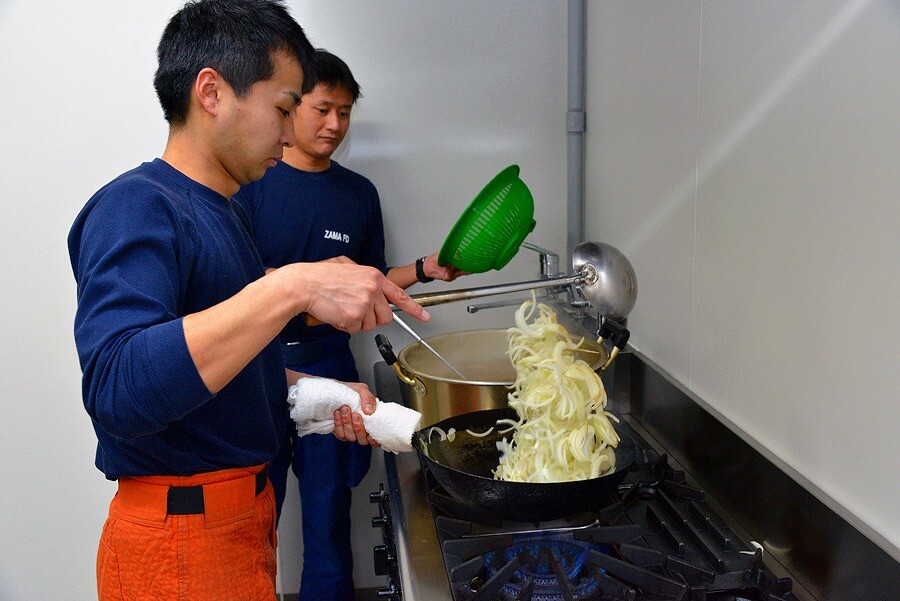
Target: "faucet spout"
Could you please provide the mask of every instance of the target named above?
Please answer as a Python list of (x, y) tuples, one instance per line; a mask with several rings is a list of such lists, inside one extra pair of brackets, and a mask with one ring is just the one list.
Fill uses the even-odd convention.
[(504, 307), (516, 305), (520, 305), (527, 299), (508, 299), (497, 301), (475, 304), (467, 305), (467, 313), (474, 314), (480, 310), (487, 309)]

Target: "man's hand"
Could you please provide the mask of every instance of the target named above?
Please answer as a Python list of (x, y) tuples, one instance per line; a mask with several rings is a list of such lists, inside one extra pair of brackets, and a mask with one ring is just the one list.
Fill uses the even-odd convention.
[(459, 276), (468, 274), (452, 266), (442, 266), (438, 264), (438, 252), (426, 257), (423, 266), (423, 270), (426, 276), (435, 279), (449, 282), (453, 281)]
[[(360, 413), (351, 412), (349, 407), (345, 405), (339, 410), (334, 412), (334, 434), (339, 440), (355, 442), (361, 445), (371, 445), (375, 447), (380, 447), (379, 443), (370, 437), (366, 431)], [(365, 383), (342, 382), (347, 386), (354, 390), (360, 395), (361, 409), (367, 415), (371, 415), (375, 409), (375, 398)]]
[(429, 321), (430, 315), (395, 284), (389, 280), (376, 268), (339, 262), (297, 263), (282, 267), (268, 276), (277, 278), (280, 284), (289, 286), (298, 297), (300, 312), (306, 312), (319, 322), (328, 323), (339, 329), (347, 332), (368, 331), (393, 321), (392, 303), (420, 321)]
[(330, 263), (351, 264), (358, 264), (348, 257), (342, 255), (335, 257), (331, 258), (320, 261), (322, 263)]

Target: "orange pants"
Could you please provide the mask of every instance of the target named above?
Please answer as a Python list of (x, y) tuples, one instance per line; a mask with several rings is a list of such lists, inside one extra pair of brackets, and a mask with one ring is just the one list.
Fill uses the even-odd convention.
[[(268, 481), (262, 493), (256, 494), (256, 474), (263, 466), (218, 471), (187, 477), (148, 477), (121, 479), (102, 532), (97, 559), (98, 599), (102, 601), (188, 600), (193, 601), (270, 601), (275, 599), (276, 553), (275, 509), (272, 485)], [(167, 515), (167, 495), (169, 486), (192, 486), (203, 485), (203, 513), (191, 515)]]

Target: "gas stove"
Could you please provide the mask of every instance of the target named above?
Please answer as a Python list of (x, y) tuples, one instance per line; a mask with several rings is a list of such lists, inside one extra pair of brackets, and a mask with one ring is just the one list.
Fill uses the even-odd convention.
[[(408, 559), (415, 583), (394, 585), (395, 599), (416, 599), (464, 601), (612, 601), (711, 600), (796, 601), (790, 579), (775, 577), (762, 561), (762, 550), (740, 539), (707, 505), (704, 492), (687, 484), (684, 472), (673, 468), (668, 457), (651, 449), (627, 423), (621, 428), (640, 446), (639, 460), (629, 471), (618, 492), (599, 502), (596, 509), (551, 522), (529, 523), (503, 521), (465, 506), (448, 495), (420, 465), (417, 473), (431, 516), (417, 516), (413, 526), (422, 526), (420, 518), (431, 517), (432, 527), (409, 534), (418, 537)], [(389, 498), (401, 501), (391, 505), (392, 520), (406, 521), (410, 516), (398, 514), (413, 492), (401, 483), (400, 473), (417, 470), (404, 457), (389, 457)], [(426, 546), (434, 546), (428, 553), (439, 553), (443, 563), (443, 589), (439, 595), (433, 590), (418, 592), (425, 587), (416, 568)]]
[[(646, 372), (642, 358), (629, 355), (616, 361), (622, 366), (604, 376), (613, 412), (622, 419), (618, 427), (638, 445), (638, 458), (616, 491), (588, 510), (553, 522), (529, 523), (504, 521), (491, 514), (476, 511), (447, 494), (414, 454), (384, 454), (388, 488), (370, 495), (380, 509), (372, 524), (382, 528), (385, 543), (375, 549), (376, 573), (389, 576), (390, 585), (379, 592), (379, 597), (396, 601), (837, 601), (891, 599), (900, 587), (900, 564), (834, 514), (820, 512), (815, 500), (794, 482), (780, 479), (761, 463), (748, 468), (747, 461), (755, 452), (711, 426), (704, 432), (715, 439), (708, 444), (727, 448), (736, 466), (761, 479), (755, 494), (740, 487), (747, 500), (730, 505), (728, 491), (709, 479), (714, 495), (697, 482), (697, 469), (687, 471), (680, 461), (691, 461), (690, 452), (677, 457), (666, 450), (665, 423), (656, 430), (653, 416), (659, 414), (653, 404), (635, 397), (664, 395), (671, 415), (663, 421), (687, 420), (696, 427), (700, 421)], [(844, 551), (851, 548), (855, 562), (836, 562), (831, 555), (839, 550), (823, 546), (815, 531), (799, 529), (809, 540), (791, 540), (786, 553), (776, 544), (796, 530), (798, 523), (779, 532), (782, 516), (772, 506), (781, 504), (787, 509), (798, 503), (807, 511), (814, 510), (816, 525), (835, 537)], [(386, 364), (375, 364), (376, 394), (384, 401), (402, 402), (397, 380)], [(734, 517), (735, 513), (752, 521), (759, 494), (769, 514), (754, 528), (763, 546)], [(812, 545), (820, 556), (811, 558), (805, 545)], [(804, 512), (792, 512), (802, 522)]]
[(687, 485), (684, 471), (672, 469), (667, 456), (656, 453), (627, 425), (621, 429), (642, 444), (638, 463), (632, 467), (616, 494), (598, 501), (594, 510), (556, 521), (535, 524), (497, 521), (489, 515), (479, 515), (454, 501), (424, 472), (425, 481), (454, 601), (495, 600), (499, 601), (554, 600), (577, 601), (724, 600), (796, 601), (790, 579), (775, 577), (762, 563), (762, 549), (742, 541), (706, 504), (704, 491)]

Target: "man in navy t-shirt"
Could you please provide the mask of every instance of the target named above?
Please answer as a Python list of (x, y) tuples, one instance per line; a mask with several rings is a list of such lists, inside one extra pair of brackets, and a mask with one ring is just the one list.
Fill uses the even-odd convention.
[[(425, 320), (428, 314), (378, 270), (355, 265), (291, 264), (266, 275), (252, 238), (246, 213), (230, 199), (240, 186), (260, 178), (295, 141), (292, 118), (302, 94), (302, 80), (314, 49), (280, 2), (265, 0), (201, 0), (187, 4), (172, 17), (159, 43), (155, 86), (170, 130), (162, 157), (125, 173), (99, 190), (77, 216), (67, 242), (77, 286), (76, 344), (83, 373), (83, 398), (98, 439), (96, 466), (119, 485), (99, 545), (97, 560), (98, 599), (275, 599), (275, 502), (265, 467), (280, 448), (288, 424), (287, 385), (301, 375), (285, 369), (276, 337), (290, 319), (303, 312), (350, 333), (392, 321), (390, 302)], [(335, 439), (372, 445), (358, 414), (335, 420)], [(360, 394), (365, 414), (374, 411), (374, 397), (364, 384), (351, 384)]]
[[(377, 190), (369, 180), (330, 159), (349, 129), (351, 110), (361, 92), (348, 66), (341, 59), (323, 50), (316, 50), (311, 72), (304, 78), (303, 97), (293, 123), (298, 144), (285, 151), (283, 159), (259, 181), (241, 188), (236, 198), (250, 214), (262, 260), (268, 269), (300, 261), (346, 261), (376, 267), (401, 288), (434, 279), (451, 281), (461, 274), (456, 268), (437, 265), (437, 252), (410, 264), (388, 269), (385, 259), (383, 225)], [(273, 462), (270, 471), (279, 512), (285, 495), (287, 471), (290, 464), (299, 481), (302, 512), (304, 559), (300, 593), (301, 601), (351, 600), (353, 596), (352, 563), (349, 514), (352, 488), (362, 480), (369, 467), (371, 448), (346, 443), (333, 437), (313, 434), (299, 438), (292, 432), (291, 441)], [(349, 343), (349, 335), (327, 325), (308, 326), (301, 320), (293, 319), (280, 334), (285, 365), (299, 372), (349, 381), (359, 380)]]

